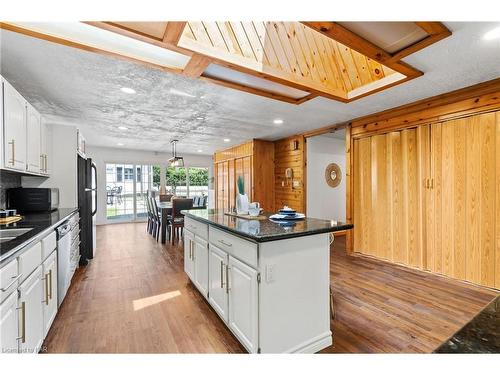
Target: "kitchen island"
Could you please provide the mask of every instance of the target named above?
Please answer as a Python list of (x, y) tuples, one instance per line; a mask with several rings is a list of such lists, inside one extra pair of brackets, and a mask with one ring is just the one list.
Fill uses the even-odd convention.
[(266, 213), (261, 220), (250, 220), (226, 215), (221, 210), (184, 210), (185, 220), (184, 245), (184, 268), (189, 278), (244, 347), (251, 353), (313, 353), (332, 345), (332, 334), (330, 330), (330, 301), (329, 297), (330, 277), (330, 233), (353, 228), (351, 224), (308, 218), (298, 221), (271, 221)]

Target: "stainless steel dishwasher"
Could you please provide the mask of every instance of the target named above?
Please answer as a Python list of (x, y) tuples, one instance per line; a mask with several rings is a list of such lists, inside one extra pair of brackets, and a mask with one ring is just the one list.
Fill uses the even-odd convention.
[(56, 228), (57, 238), (58, 282), (58, 306), (60, 306), (67, 292), (71, 281), (70, 272), (70, 263), (71, 241), (71, 226), (68, 220)]

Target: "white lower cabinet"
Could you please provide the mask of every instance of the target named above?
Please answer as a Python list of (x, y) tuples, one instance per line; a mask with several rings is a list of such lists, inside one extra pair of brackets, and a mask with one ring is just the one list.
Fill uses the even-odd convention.
[(20, 351), (23, 353), (37, 353), (41, 346), (44, 336), (43, 308), (42, 305), (44, 290), (42, 279), (42, 266), (39, 266), (19, 287), (20, 296), (19, 300), (20, 322)]
[(43, 278), (44, 284), (43, 307), (43, 336), (46, 336), (54, 320), (58, 310), (57, 277), (57, 254), (55, 250), (43, 263)]
[(208, 242), (200, 238), (195, 236), (192, 253), (193, 251), (194, 273), (194, 277), (193, 282), (202, 294), (206, 297), (208, 293)]
[(258, 351), (258, 272), (252, 268), (229, 255), (228, 279), (229, 315), (229, 319), (228, 323), (230, 328), (249, 352), (254, 353)]
[(16, 289), (3, 303), (0, 304), (0, 342), (1, 354), (12, 353), (18, 353), (18, 328), (19, 324), (18, 303), (18, 294)]
[(57, 287), (58, 283), (56, 242), (55, 244), (53, 231), (39, 241), (29, 245), (20, 251), (21, 254), (0, 268), (0, 353), (38, 353), (43, 342), (54, 320), (58, 310)]
[(184, 270), (190, 279), (193, 280), (194, 278), (194, 262), (193, 257), (194, 239), (194, 235), (190, 231), (184, 230)]
[(209, 246), (209, 257), (208, 262), (209, 270), (208, 274), (209, 280), (208, 301), (225, 322), (228, 323), (228, 299), (227, 278), (228, 254), (211, 244)]

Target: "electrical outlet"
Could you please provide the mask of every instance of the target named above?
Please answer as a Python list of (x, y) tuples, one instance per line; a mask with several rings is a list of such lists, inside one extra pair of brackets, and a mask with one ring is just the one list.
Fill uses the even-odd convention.
[(274, 264), (270, 264), (272, 265), (266, 265), (266, 281), (267, 283), (271, 283), (275, 281), (275, 269), (276, 265)]

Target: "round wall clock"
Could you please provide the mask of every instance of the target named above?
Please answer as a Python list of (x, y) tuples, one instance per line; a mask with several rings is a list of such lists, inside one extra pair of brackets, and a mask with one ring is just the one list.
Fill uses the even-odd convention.
[(339, 165), (335, 163), (331, 163), (326, 167), (325, 172), (325, 179), (327, 183), (330, 187), (336, 187), (340, 184), (342, 177), (341, 170)]

